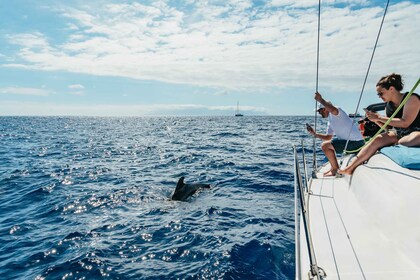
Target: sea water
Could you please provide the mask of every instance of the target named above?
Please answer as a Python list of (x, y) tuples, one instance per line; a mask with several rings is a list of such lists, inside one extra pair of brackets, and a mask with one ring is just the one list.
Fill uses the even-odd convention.
[[(299, 145), (302, 138), (310, 142), (304, 127), (310, 117), (155, 117), (133, 118), (55, 117), (0, 117), (0, 279), (294, 279), (294, 186), (292, 145)], [(209, 183), (213, 188), (201, 191), (184, 202), (169, 200), (180, 176), (185, 176), (185, 183)]]

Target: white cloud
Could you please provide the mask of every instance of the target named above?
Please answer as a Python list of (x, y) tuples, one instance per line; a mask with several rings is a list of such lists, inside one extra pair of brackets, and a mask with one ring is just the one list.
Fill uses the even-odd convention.
[(79, 84), (70, 84), (72, 85), (68, 85), (68, 87), (70, 90), (68, 93), (72, 95), (78, 96), (82, 96), (86, 93), (84, 91), (85, 87), (83, 85)]
[[(101, 8), (90, 9), (86, 6), (67, 9), (61, 14), (69, 20), (69, 36), (61, 43), (53, 43), (42, 33), (9, 35), (9, 42), (20, 46), (19, 54), (20, 62), (6, 65), (51, 71), (58, 70), (99, 75), (119, 76), (145, 80), (149, 80), (233, 89), (261, 90), (274, 88), (299, 87), (314, 88), (315, 81), (316, 53), (317, 7), (312, 1), (272, 1), (265, 7), (252, 7), (250, 0), (232, 0), (218, 5), (200, 1), (189, 1), (182, 7), (173, 7), (163, 1), (154, 1), (150, 6), (137, 3), (105, 5)], [(365, 6), (361, 9), (339, 8), (329, 5), (333, 0), (323, 2), (321, 23), (322, 29), (320, 55), (320, 85), (338, 90), (357, 91), (364, 77), (384, 8), (368, 6), (366, 0), (338, 1), (345, 4)], [(418, 46), (420, 41), (417, 28), (420, 24), (420, 4), (405, 2), (390, 6), (370, 76), (375, 80), (382, 75), (392, 72), (401, 72), (410, 81), (417, 78), (420, 54), (414, 46)]]
[(27, 48), (48, 48), (49, 45), (45, 37), (42, 33), (36, 32), (32, 34), (21, 34), (11, 35), (7, 36), (10, 42), (17, 45), (21, 45)]
[(225, 96), (229, 95), (229, 92), (226, 90), (222, 90), (215, 92), (214, 95), (219, 96)]
[(23, 95), (42, 96), (46, 96), (50, 95), (51, 92), (49, 90), (43, 89), (34, 88), (20, 87), (6, 87), (4, 88), (0, 88), (0, 93), (4, 94)]
[(85, 89), (85, 87), (83, 85), (79, 84), (71, 84), (73, 85), (69, 85), (68, 88), (71, 89), (77, 89), (75, 90)]
[[(270, 5), (277, 7), (286, 7), (299, 8), (318, 7), (319, 4), (318, 1), (310, 0), (302, 0), (298, 1), (294, 0), (272, 0)], [(321, 4), (321, 9), (325, 6), (327, 6), (333, 4), (345, 4), (349, 6), (358, 5), (366, 5), (368, 2), (368, 0), (323, 0)]]

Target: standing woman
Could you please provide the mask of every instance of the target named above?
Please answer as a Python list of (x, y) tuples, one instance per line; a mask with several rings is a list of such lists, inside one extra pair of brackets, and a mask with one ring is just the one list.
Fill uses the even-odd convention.
[[(386, 146), (390, 146), (398, 143), (405, 146), (420, 146), (420, 96), (414, 92), (401, 109), (391, 121), (389, 125), (394, 127), (396, 131), (391, 131), (385, 132), (379, 135), (359, 152), (355, 160), (345, 168), (339, 171), (340, 174), (346, 174), (350, 175), (354, 172), (355, 168), (367, 160), (381, 148)], [(402, 81), (401, 75), (393, 73), (380, 79), (376, 86), (377, 94), (382, 100), (386, 102), (386, 117), (374, 112), (367, 112), (367, 118), (381, 126), (387, 122), (389, 118), (394, 112), (408, 93), (400, 93), (404, 85)]]

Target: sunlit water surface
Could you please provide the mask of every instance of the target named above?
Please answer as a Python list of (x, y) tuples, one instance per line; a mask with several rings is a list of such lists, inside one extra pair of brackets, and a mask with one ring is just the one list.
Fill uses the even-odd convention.
[[(0, 279), (294, 279), (294, 234), (293, 165), (292, 144), (300, 144), (300, 139), (305, 136), (304, 124), (309, 119), (302, 117), (244, 117), (93, 118), (27, 117), (1, 117), (0, 123)], [(189, 182), (211, 183), (212, 189), (199, 192), (185, 202), (169, 200), (178, 179), (182, 176)]]

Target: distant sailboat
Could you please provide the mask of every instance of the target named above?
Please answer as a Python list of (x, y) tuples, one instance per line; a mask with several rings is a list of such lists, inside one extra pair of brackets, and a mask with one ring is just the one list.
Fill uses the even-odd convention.
[(239, 110), (239, 102), (237, 102), (237, 107), (235, 115), (237, 117), (242, 116), (244, 115), (240, 113)]

